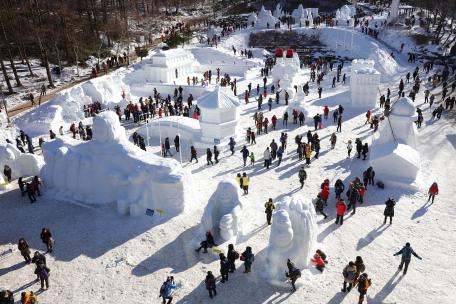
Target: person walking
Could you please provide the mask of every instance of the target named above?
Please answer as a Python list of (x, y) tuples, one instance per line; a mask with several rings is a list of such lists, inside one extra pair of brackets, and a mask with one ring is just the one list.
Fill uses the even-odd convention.
[(49, 275), (50, 269), (44, 264), (38, 264), (36, 270), (35, 269), (35, 274), (37, 274), (39, 278), (41, 286), (41, 290), (42, 288), (43, 290), (45, 285), (47, 290), (48, 288), (49, 290)]
[(173, 299), (173, 290), (177, 287), (175, 283), (174, 282), (174, 277), (172, 276), (168, 276), (167, 279), (162, 285), (160, 289), (160, 297), (164, 298), (163, 299), (162, 304), (171, 304), (171, 303)]
[(409, 242), (407, 242), (403, 248), (392, 256), (402, 255), (401, 256), (401, 262), (398, 268), (399, 271), (401, 271), (404, 265), (404, 269), (403, 274), (405, 275), (407, 272), (409, 263), (410, 263), (412, 255), (419, 259), (419, 261), (423, 259), (417, 254), (415, 252), (411, 247)]
[(342, 115), (340, 114), (337, 119), (337, 127), (336, 132), (341, 132), (342, 122)]
[(249, 156), (250, 160), (250, 165), (253, 166), (254, 166), (255, 162), (255, 157), (253, 152), (251, 152)]
[(307, 174), (304, 168), (304, 166), (301, 166), (301, 167), (298, 173), (299, 180), (301, 185), (301, 189), (303, 188), (305, 180), (307, 179)]
[(18, 249), (23, 257), (26, 263), (29, 264), (30, 264), (32, 260), (30, 256), (31, 252), (29, 246), (27, 242), (24, 238), (20, 238), (18, 242)]
[(385, 203), (386, 206), (384, 210), (384, 220), (383, 224), (387, 224), (386, 223), (388, 216), (390, 219), (390, 226), (392, 223), (392, 219), (394, 216), (394, 207), (396, 203), (394, 199), (395, 198), (390, 197)]
[(241, 186), (243, 190), (245, 195), (249, 194), (248, 193), (249, 187), (249, 178), (245, 172), (244, 172), (241, 178)]
[(31, 183), (26, 183), (26, 191), (27, 195), (30, 200), (30, 202), (32, 205), (35, 201), (36, 203), (35, 191), (35, 187), (34, 189), (33, 183), (29, 182)]
[(252, 248), (249, 246), (247, 246), (245, 251), (242, 254), (240, 259), (242, 260), (240, 261), (244, 261), (244, 266), (245, 268), (244, 273), (248, 273), (251, 272), (251, 267), (254, 261), (254, 255), (252, 252)]
[(335, 184), (335, 189), (336, 199), (340, 199), (341, 197), (341, 195), (344, 191), (345, 187), (341, 179), (338, 179)]
[(218, 158), (220, 153), (216, 145), (214, 145), (213, 151), (214, 159), (217, 165), (218, 162), (219, 164), (219, 162)]
[(363, 160), (366, 160), (367, 154), (369, 150), (367, 141), (363, 146), (362, 149)]
[(428, 203), (432, 198), (432, 203), (434, 203), (434, 200), (435, 196), (439, 194), (439, 190), (438, 186), (436, 182), (434, 182), (429, 189), (428, 194), (429, 194)]
[(358, 304), (362, 304), (366, 295), (368, 289), (371, 285), (371, 279), (369, 279), (367, 274), (365, 273), (364, 273), (356, 279), (354, 283), (355, 288), (357, 285), (358, 287), (359, 297)]
[(190, 149), (191, 149), (190, 153), (191, 151), (191, 155), (190, 164), (194, 158), (196, 161), (196, 163), (198, 163), (197, 152), (195, 148), (193, 147), (195, 146), (191, 146)]
[(211, 149), (209, 148), (207, 148), (206, 153), (207, 160), (207, 164), (208, 166), (210, 165), (214, 165), (213, 161), (212, 160), (212, 154), (213, 156)]
[(229, 272), (233, 273), (236, 269), (235, 265), (235, 261), (240, 257), (239, 253), (234, 249), (234, 245), (233, 244), (229, 244), (228, 246), (228, 250), (227, 257), (229, 264)]
[(325, 219), (329, 216), (328, 215), (324, 213), (324, 202), (321, 196), (321, 194), (318, 194), (317, 197), (315, 205), (316, 213), (318, 213), (318, 212), (324, 216), (324, 220)]
[(165, 157), (169, 154), (172, 157), (173, 156), (170, 151), (170, 146), (169, 137), (166, 137), (165, 140), (164, 148), (164, 152), (163, 157)]
[(264, 152), (264, 167), (265, 165), (266, 169), (269, 169), (269, 167), (271, 163), (271, 154), (268, 146)]
[[(356, 278), (356, 268), (355, 264), (351, 261), (350, 260), (349, 264), (344, 267), (343, 272), (344, 281), (343, 284), (342, 292), (350, 292), (351, 289)], [(348, 283), (348, 287), (347, 285)]]
[(224, 283), (229, 280), (228, 279), (230, 266), (228, 260), (225, 256), (224, 253), (220, 253), (219, 255), (220, 261), (220, 271), (222, 279), (221, 282)]
[(265, 207), (266, 218), (268, 226), (269, 225), (271, 225), (272, 215), (274, 208), (275, 210), (275, 204), (274, 206), (272, 198), (268, 198), (270, 199), (265, 203), (264, 207)]
[(53, 249), (53, 245), (54, 241), (52, 237), (52, 235), (49, 229), (47, 228), (42, 228), (42, 230), (40, 236), (40, 237), (42, 241), (46, 246), (47, 250), (46, 252), (52, 253)]
[(293, 292), (296, 291), (295, 283), (297, 279), (301, 277), (301, 272), (294, 264), (290, 259), (287, 259), (287, 264), (288, 272), (286, 272), (286, 277), (289, 278), (290, 281), (292, 286), (292, 290)]
[(178, 154), (180, 147), (180, 139), (179, 135), (176, 135), (175, 139), (174, 137), (174, 143), (176, 151)]
[(247, 146), (243, 146), (243, 147), (240, 151), (241, 155), (242, 153), (243, 163), (244, 168), (246, 165), (247, 159), (249, 156), (249, 150), (245, 147)]
[(232, 137), (230, 137), (229, 144), (228, 143), (231, 153), (232, 156), (234, 153), (234, 151), (236, 143)]
[(336, 225), (340, 223), (340, 225), (343, 225), (343, 220), (345, 212), (347, 208), (347, 206), (342, 198), (340, 198), (336, 204), (336, 221), (335, 223)]
[(205, 280), (206, 289), (207, 289), (209, 293), (209, 297), (212, 298), (217, 295), (216, 286), (216, 279), (210, 270), (209, 272), (208, 270)]

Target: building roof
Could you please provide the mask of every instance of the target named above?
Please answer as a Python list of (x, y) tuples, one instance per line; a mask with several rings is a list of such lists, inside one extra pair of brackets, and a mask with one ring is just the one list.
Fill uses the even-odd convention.
[(202, 108), (215, 109), (226, 109), (235, 108), (241, 105), (237, 97), (232, 94), (228, 89), (224, 87), (217, 86), (212, 90), (198, 99), (198, 107)]

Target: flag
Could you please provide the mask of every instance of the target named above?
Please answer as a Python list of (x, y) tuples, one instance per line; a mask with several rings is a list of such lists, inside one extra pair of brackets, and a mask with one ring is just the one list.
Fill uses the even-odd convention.
[(161, 215), (159, 216), (162, 216), (164, 212), (164, 210), (160, 208), (156, 208), (155, 211)]
[(154, 210), (152, 209), (146, 209), (146, 215), (149, 216), (153, 216), (154, 214)]

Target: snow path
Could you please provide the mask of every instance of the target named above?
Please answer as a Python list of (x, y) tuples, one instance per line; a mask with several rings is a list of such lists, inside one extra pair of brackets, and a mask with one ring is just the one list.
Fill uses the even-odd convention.
[[(56, 239), (55, 253), (48, 255), (48, 264), (51, 269), (50, 290), (38, 295), (42, 303), (142, 303), (159, 303), (158, 292), (162, 281), (170, 274), (174, 275), (179, 286), (175, 293), (175, 303), (208, 303), (209, 299), (203, 282), (206, 271), (211, 270), (219, 276), (219, 263), (207, 255), (197, 254), (188, 246), (194, 234), (208, 199), (215, 189), (219, 181), (245, 171), (251, 178), (247, 210), (252, 220), (248, 223), (251, 232), (235, 247), (242, 252), (247, 245), (252, 247), (256, 257), (252, 273), (246, 275), (238, 261), (238, 271), (231, 275), (228, 283), (218, 285), (217, 303), (356, 303), (358, 296), (356, 289), (348, 294), (339, 293), (342, 286), (342, 268), (358, 255), (362, 255), (373, 284), (368, 293), (369, 303), (451, 303), (456, 283), (456, 266), (452, 256), (456, 249), (454, 220), (456, 211), (451, 203), (455, 195), (454, 184), (456, 138), (454, 127), (445, 113), (440, 121), (430, 122), (431, 110), (424, 110), (425, 123), (418, 136), (418, 147), (422, 160), (424, 186), (437, 180), (441, 192), (433, 205), (425, 205), (427, 188), (415, 193), (397, 188), (368, 188), (364, 204), (359, 206), (355, 216), (347, 216), (343, 226), (335, 226), (333, 220), (335, 216), (333, 184), (340, 177), (346, 185), (368, 167), (368, 162), (353, 158), (347, 160), (344, 142), (359, 137), (370, 144), (372, 131), (364, 123), (365, 113), (345, 106), (343, 126), (335, 150), (329, 150), (329, 137), (337, 129), (331, 120), (325, 121), (323, 129), (318, 131), (322, 147), (319, 160), (314, 160), (307, 170), (308, 178), (303, 190), (299, 190), (298, 172), (300, 165), (295, 150), (294, 137), (313, 129), (312, 115), (322, 112), (324, 104), (330, 106), (331, 112), (337, 105), (348, 101), (347, 85), (329, 89), (333, 71), (323, 82), (323, 99), (317, 99), (315, 84), (311, 84), (306, 125), (299, 128), (289, 120), (288, 126), (282, 126), (282, 119), (278, 123), (279, 129), (257, 137), (257, 145), (247, 147), (256, 154), (256, 166), (243, 168), (238, 146), (234, 156), (230, 156), (227, 147), (222, 148), (220, 164), (207, 168), (203, 153), (198, 164), (183, 164), (192, 173), (195, 196), (186, 213), (164, 222), (157, 218), (132, 219), (117, 214), (114, 206), (91, 208), (57, 201), (45, 194), (33, 206), (15, 190), (0, 195), (4, 212), (0, 215), (0, 253), (5, 251), (21, 237), (25, 237), (32, 248), (41, 251), (45, 248), (39, 239), (40, 229), (45, 226), (50, 228)], [(288, 289), (276, 289), (265, 283), (257, 273), (269, 236), (269, 228), (265, 226), (264, 202), (270, 197), (277, 201), (286, 195), (300, 191), (307, 199), (314, 199), (319, 190), (320, 184), (326, 177), (331, 180), (331, 196), (326, 211), (330, 214), (327, 221), (318, 215), (320, 248), (328, 255), (329, 263), (327, 269), (321, 274), (314, 269), (304, 270), (297, 293), (290, 294)], [(0, 285), (14, 291), (17, 299), (22, 289), (38, 291), (32, 266), (25, 266), (18, 251), (0, 258)], [(274, 138), (278, 143), (280, 132), (288, 132), (288, 145), (281, 167), (272, 166), (268, 171), (262, 167), (262, 155), (265, 148)], [(392, 256), (409, 240), (416, 252), (423, 257), (423, 262), (413, 258), (408, 274), (404, 276), (396, 271), (400, 258)], [(393, 226), (382, 226), (384, 203), (390, 195), (398, 199)], [(242, 106), (241, 127), (254, 127), (253, 117), (257, 105), (253, 102)], [(381, 87), (390, 85), (394, 95), (398, 80), (406, 70), (412, 71), (414, 66), (404, 65), (401, 59), (400, 71)], [(265, 102), (262, 110), (269, 119), (276, 114), (280, 119), (287, 106), (274, 104), (270, 113)], [(238, 82), (238, 92), (242, 93), (250, 80), (254, 89), (262, 80), (258, 78)], [(189, 160), (189, 148), (183, 145), (183, 161)], [(422, 103), (424, 88), (417, 97), (417, 104)], [(348, 65), (343, 72), (349, 72)]]

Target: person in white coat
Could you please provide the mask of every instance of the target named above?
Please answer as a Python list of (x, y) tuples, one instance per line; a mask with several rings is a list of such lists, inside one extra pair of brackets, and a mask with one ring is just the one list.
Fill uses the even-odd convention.
[(269, 168), (269, 167), (271, 163), (271, 158), (272, 160), (271, 153), (269, 148), (268, 146), (264, 152), (264, 165), (268, 170)]

